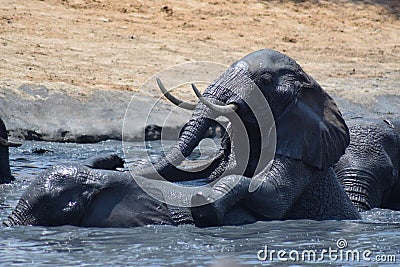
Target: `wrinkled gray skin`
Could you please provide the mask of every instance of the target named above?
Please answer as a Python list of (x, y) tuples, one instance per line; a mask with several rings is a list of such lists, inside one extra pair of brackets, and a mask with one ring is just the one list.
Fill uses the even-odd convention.
[[(160, 175), (167, 180), (172, 182), (193, 180), (208, 177), (212, 179), (220, 178), (210, 190), (204, 190), (192, 198), (192, 203), (196, 204), (208, 201), (218, 200), (210, 204), (190, 209), (196, 226), (213, 226), (227, 224), (226, 217), (239, 206), (258, 220), (311, 219), (317, 220), (332, 219), (359, 219), (360, 215), (351, 202), (333, 172), (332, 166), (344, 152), (349, 142), (348, 129), (336, 105), (327, 93), (290, 58), (274, 50), (261, 50), (250, 54), (235, 63), (219, 78), (207, 87), (203, 96), (209, 102), (220, 105), (235, 105), (235, 113), (223, 113), (230, 121), (219, 153), (208, 167), (202, 170), (181, 170), (175, 167), (187, 157), (199, 143), (215, 118), (222, 114), (220, 109), (207, 105), (202, 101), (196, 105), (192, 117), (186, 124), (175, 147), (164, 157), (153, 165), (149, 162), (137, 166), (133, 171), (138, 175), (151, 179), (160, 179)], [(97, 210), (107, 218), (114, 212), (106, 203), (110, 201), (116, 209), (112, 222), (103, 226), (130, 226), (141, 225), (136, 223), (120, 223), (137, 216), (141, 217), (140, 221), (147, 223), (160, 223), (154, 220), (154, 214), (161, 210), (160, 216), (165, 215), (163, 205), (159, 206), (147, 198), (138, 200), (135, 196), (137, 187), (127, 173), (122, 174), (114, 171), (79, 169), (68, 170), (73, 166), (53, 168), (50, 172), (45, 172), (25, 194), (13, 213), (11, 221), (26, 224), (25, 218), (31, 216), (32, 212), (31, 203), (35, 203), (41, 187), (46, 186), (52, 201), (44, 200), (42, 206), (47, 202), (62, 206), (56, 209), (66, 213), (74, 222), (65, 219), (61, 222), (48, 213), (49, 208), (43, 209), (40, 205), (36, 205), (49, 225), (68, 224), (101, 226), (102, 217), (87, 211), (87, 207)], [(85, 182), (74, 190), (70, 190), (62, 183), (56, 183), (56, 186), (47, 186), (56, 176), (68, 181), (76, 181), (77, 174)], [(106, 194), (93, 194), (95, 198), (88, 196), (83, 199), (93, 199), (86, 203), (78, 200), (89, 191), (86, 187), (103, 188)], [(273, 137), (276, 127), (276, 154), (270, 166), (268, 157), (262, 156), (272, 149), (269, 142)], [(252, 177), (263, 182), (254, 192), (247, 191)], [(259, 104), (263, 97), (268, 102), (275, 122), (269, 119), (269, 109)], [(240, 223), (249, 222), (247, 214), (234, 217), (243, 219)], [(243, 157), (244, 151), (249, 147), (249, 158)], [(243, 125), (247, 132), (244, 137), (239, 125)], [(114, 190), (114, 179), (118, 180), (118, 190)], [(79, 211), (70, 214), (69, 205), (74, 207), (70, 209)], [(171, 192), (170, 197), (180, 197)], [(118, 212), (121, 202), (123, 212)], [(86, 181), (94, 181), (97, 187)], [(165, 223), (173, 223), (164, 218)], [(256, 93), (259, 88), (261, 96)], [(132, 208), (132, 212), (125, 213)], [(78, 217), (79, 223), (75, 222)]]
[(373, 119), (355, 119), (347, 122), (350, 130), (350, 144), (347, 148), (345, 153), (340, 159), (334, 168), (338, 178), (352, 201), (359, 211), (363, 211), (375, 208), (384, 208), (396, 210), (400, 210), (400, 180), (399, 176), (400, 164), (400, 119), (391, 120)]
[[(18, 202), (17, 206), (9, 217), (7, 221), (3, 222), (3, 226), (24, 225), (33, 225), (52, 226), (69, 225), (89, 227), (133, 227), (153, 224), (160, 225), (173, 225), (194, 223), (189, 209), (170, 206), (156, 200), (143, 191), (136, 183), (129, 172), (124, 172), (112, 170), (114, 167), (118, 167), (121, 160), (117, 155), (106, 155), (108, 156), (91, 158), (83, 164), (76, 164), (60, 165), (49, 168), (38, 176), (27, 189)], [(233, 225), (254, 222), (255, 218), (243, 209), (235, 206), (224, 219), (224, 223)], [(150, 190), (154, 195), (163, 196), (159, 189), (154, 187)], [(107, 169), (108, 170), (88, 168), (90, 165)], [(177, 195), (174, 197), (185, 197)], [(175, 192), (167, 192), (173, 194)]]
[(14, 178), (11, 173), (9, 162), (9, 147), (13, 147), (20, 146), (21, 144), (13, 142), (8, 141), (7, 131), (4, 123), (0, 118), (0, 184), (7, 183), (11, 182)]
[[(214, 187), (213, 192), (195, 196), (191, 203), (196, 204), (207, 200), (213, 203), (191, 209), (196, 226), (209, 226), (222, 225), (224, 214), (236, 203), (240, 203), (262, 220), (305, 219), (323, 220), (328, 219), (359, 219), (360, 216), (337, 180), (332, 167), (343, 153), (349, 142), (348, 129), (335, 103), (319, 85), (311, 77), (307, 75), (295, 61), (280, 53), (270, 50), (260, 50), (245, 57), (237, 62), (219, 79), (208, 87), (203, 96), (211, 101), (216, 100), (225, 104), (235, 104), (239, 107), (236, 113), (248, 131), (250, 146), (250, 158), (245, 163), (246, 169), (241, 173), (241, 147), (240, 140), (247, 136), (238, 136), (235, 132), (237, 121), (232, 116), (227, 116), (231, 123), (227, 130), (231, 132), (230, 138), (224, 144), (224, 159), (211, 175), (214, 178), (225, 171), (224, 176)], [(274, 117), (277, 137), (276, 152), (271, 168), (267, 164), (258, 158), (263, 149), (271, 149), (260, 144), (268, 143), (270, 136), (263, 131), (262, 135), (253, 114), (243, 100), (250, 101), (250, 107), (257, 107), (257, 99), (252, 99), (253, 89), (240, 83), (250, 80), (258, 87), (269, 104)], [(248, 191), (251, 179), (262, 180), (261, 184), (253, 193)], [(194, 121), (199, 115), (195, 112), (205, 107), (199, 103), (192, 118)], [(269, 115), (258, 111), (262, 119)], [(256, 168), (257, 162), (264, 168)], [(266, 120), (259, 123), (270, 123)]]

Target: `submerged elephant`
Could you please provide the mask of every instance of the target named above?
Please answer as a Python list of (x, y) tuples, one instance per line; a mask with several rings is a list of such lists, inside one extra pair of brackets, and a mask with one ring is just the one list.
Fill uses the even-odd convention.
[(1, 118), (0, 121), (0, 184), (7, 183), (11, 182), (14, 178), (11, 173), (9, 162), (9, 147), (17, 147), (21, 145), (20, 143), (19, 143), (8, 141), (7, 131), (4, 123)]
[[(112, 170), (120, 165), (122, 161), (117, 155), (107, 155), (109, 156), (92, 158), (83, 164), (71, 164), (54, 166), (41, 173), (31, 184), (24, 193), (7, 221), (3, 222), (3, 226), (28, 225), (56, 226), (67, 225), (90, 227), (133, 227), (153, 224), (160, 225), (173, 225), (193, 223), (193, 219), (189, 208), (173, 207), (155, 199), (141, 189), (132, 177), (129, 172)], [(237, 205), (224, 219), (224, 223), (232, 225), (254, 222), (256, 218)], [(155, 186), (152, 190), (152, 195), (158, 195), (162, 198), (162, 192)]]
[(391, 120), (373, 119), (354, 119), (347, 122), (350, 130), (350, 144), (347, 148), (345, 153), (340, 159), (334, 168), (338, 178), (344, 187), (351, 200), (360, 212), (374, 208), (384, 208), (396, 210), (400, 210), (400, 123), (400, 119)]
[[(326, 219), (359, 219), (360, 215), (349, 199), (333, 171), (332, 166), (344, 152), (349, 142), (348, 129), (334, 101), (293, 59), (273, 50), (260, 50), (250, 54), (235, 63), (219, 78), (208, 86), (202, 95), (193, 84), (194, 91), (201, 101), (197, 104), (186, 103), (170, 95), (159, 80), (156, 80), (167, 98), (181, 107), (194, 110), (192, 117), (181, 132), (178, 142), (168, 153), (154, 164), (149, 161), (131, 170), (133, 175), (151, 180), (163, 178), (172, 182), (186, 181), (209, 177), (216, 184), (201, 191), (191, 199), (194, 207), (190, 209), (194, 224), (198, 226), (213, 226), (227, 224), (226, 217), (239, 207), (258, 220), (309, 219), (321, 220)], [(132, 187), (132, 178), (129, 174), (102, 170), (90, 171), (72, 166), (55, 168), (41, 176), (27, 191), (12, 214), (20, 221), (32, 212), (24, 199), (35, 198), (36, 193), (44, 183), (47, 187), (47, 176), (64, 178), (67, 182), (77, 180), (71, 177), (79, 176), (82, 181), (95, 181), (100, 179), (107, 189), (102, 203), (109, 201), (117, 208), (121, 202), (121, 210), (115, 218), (123, 217), (125, 203), (137, 203), (138, 208), (146, 210), (146, 205), (151, 210), (160, 210), (161, 206), (153, 207), (132, 196), (132, 190), (112, 191), (113, 185), (107, 181), (118, 180), (128, 188)], [(198, 169), (181, 169), (177, 167), (196, 147), (216, 117), (221, 115), (227, 117), (230, 121), (218, 154), (208, 166)], [(62, 205), (60, 209), (68, 212), (81, 204), (79, 200), (88, 190), (69, 190), (60, 194), (60, 190), (65, 191), (62, 184), (49, 188), (49, 195), (56, 195)], [(275, 147), (270, 141), (276, 136), (276, 154), (271, 158), (267, 157)], [(253, 192), (248, 192), (252, 180), (260, 182)], [(82, 221), (85, 215), (71, 212), (73, 219)], [(83, 187), (92, 187), (90, 183), (84, 182)], [(72, 202), (70, 195), (76, 196)], [(50, 215), (44, 211), (45, 217)], [(59, 201), (53, 200), (56, 205)], [(113, 214), (112, 209), (108, 215)]]

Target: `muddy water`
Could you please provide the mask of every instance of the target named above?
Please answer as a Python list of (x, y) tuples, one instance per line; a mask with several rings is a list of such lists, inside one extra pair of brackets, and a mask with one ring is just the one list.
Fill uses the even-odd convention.
[[(204, 229), (200, 229), (191, 225), (175, 226), (150, 226), (141, 228), (123, 229), (78, 228), (69, 226), (57, 227), (30, 227), (24, 226), (9, 228), (0, 228), (0, 266), (158, 266), (209, 266), (231, 257), (237, 262), (246, 266), (282, 264), (288, 261), (292, 265), (307, 265), (320, 266), (327, 263), (333, 266), (352, 265), (357, 266), (369, 264), (381, 265), (384, 260), (394, 266), (400, 262), (400, 212), (377, 209), (364, 213), (362, 221), (327, 221), (319, 222), (306, 220), (262, 222), (243, 226), (232, 226)], [(42, 170), (52, 165), (65, 162), (80, 161), (94, 154), (110, 151), (115, 151), (122, 156), (121, 143), (113, 141), (87, 145), (38, 142), (25, 142), (22, 147), (11, 151), (11, 163), (13, 171), (17, 175), (17, 179), (13, 184), (0, 186), (0, 220), (5, 219), (30, 181)], [(156, 154), (161, 152), (160, 143), (154, 142), (147, 146)], [(140, 144), (131, 143), (139, 149)], [(278, 258), (277, 252), (283, 250)], [(311, 258), (306, 258), (311, 251)]]

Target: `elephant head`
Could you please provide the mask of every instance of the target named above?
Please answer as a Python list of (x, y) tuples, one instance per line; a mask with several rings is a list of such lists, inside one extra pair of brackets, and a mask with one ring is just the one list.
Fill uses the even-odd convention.
[[(300, 160), (319, 169), (324, 169), (333, 165), (343, 153), (349, 142), (349, 136), (348, 129), (334, 101), (320, 86), (314, 79), (307, 75), (295, 61), (287, 56), (276, 51), (264, 49), (251, 53), (233, 64), (216, 80), (207, 87), (203, 94), (198, 91), (195, 85), (191, 85), (201, 101), (197, 104), (186, 103), (170, 95), (159, 80), (157, 81), (165, 96), (175, 104), (188, 109), (193, 109), (193, 115), (183, 130), (175, 147), (165, 157), (155, 164), (155, 170), (150, 171), (146, 168), (141, 168), (138, 173), (151, 178), (157, 172), (168, 180), (188, 180), (198, 178), (199, 174), (204, 177), (213, 172), (218, 175), (225, 171), (235, 174), (243, 174), (249, 178), (257, 171), (258, 166), (268, 164), (260, 156), (264, 150), (268, 150), (271, 139), (276, 138), (276, 154)], [(221, 115), (227, 117), (230, 121), (227, 131), (230, 135), (225, 138), (220, 153), (205, 171), (185, 173), (174, 167), (190, 154), (204, 135), (213, 119)], [(239, 160), (242, 156), (244, 148), (249, 153), (243, 163)]]
[(0, 118), (0, 184), (9, 182), (13, 180), (14, 179), (12, 175), (10, 170), (9, 159), (9, 147), (13, 147), (20, 146), (21, 144), (9, 141), (8, 140), (7, 131), (4, 123)]
[(396, 210), (400, 210), (400, 119), (364, 119), (352, 119), (347, 121), (350, 132), (350, 144), (347, 148), (344, 154), (334, 166), (337, 177), (345, 189), (354, 205), (360, 211), (369, 210), (375, 208), (383, 208)]

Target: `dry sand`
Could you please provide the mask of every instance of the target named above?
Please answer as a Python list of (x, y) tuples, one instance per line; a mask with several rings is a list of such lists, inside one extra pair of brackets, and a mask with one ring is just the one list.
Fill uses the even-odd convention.
[(50, 88), (68, 88), (71, 93), (86, 94), (95, 89), (112, 89), (137, 91), (144, 82), (155, 73), (175, 64), (196, 61), (210, 61), (229, 64), (252, 51), (264, 48), (272, 48), (285, 53), (293, 58), (331, 93), (362, 102), (376, 94), (399, 94), (400, 66), (400, 2), (391, 0), (288, 1), (221, 1), (217, 0), (203, 1), (191, 0), (187, 1), (89, 0), (2, 0), (0, 4), (0, 85), (9, 84), (15, 85), (24, 83), (45, 84)]

